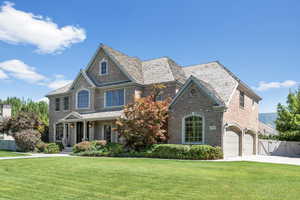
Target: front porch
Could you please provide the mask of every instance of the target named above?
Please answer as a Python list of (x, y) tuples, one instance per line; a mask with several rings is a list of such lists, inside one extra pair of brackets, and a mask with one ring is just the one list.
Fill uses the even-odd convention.
[(80, 114), (77, 112), (73, 112), (69, 114), (65, 117), (54, 124), (54, 142), (61, 142), (66, 147), (71, 147), (74, 145), (83, 141), (101, 140), (105, 140), (109, 142), (119, 142), (118, 134), (112, 130), (115, 126), (115, 120), (122, 115), (122, 111), (112, 111), (110, 112), (100, 112), (96, 113)]

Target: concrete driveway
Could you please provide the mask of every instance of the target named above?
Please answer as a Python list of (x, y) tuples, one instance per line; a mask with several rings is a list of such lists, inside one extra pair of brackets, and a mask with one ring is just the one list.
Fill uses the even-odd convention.
[(257, 155), (255, 156), (246, 156), (240, 157), (226, 158), (219, 161), (251, 161), (258, 162), (271, 163), (282, 164), (299, 165), (300, 167), (300, 157), (292, 157), (274, 156), (267, 156)]

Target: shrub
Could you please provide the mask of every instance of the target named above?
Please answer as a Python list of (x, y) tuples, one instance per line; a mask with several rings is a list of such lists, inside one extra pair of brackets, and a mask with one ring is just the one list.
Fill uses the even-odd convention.
[(44, 152), (46, 147), (47, 147), (47, 144), (43, 142), (39, 142), (36, 146), (36, 147), (39, 153), (40, 152)]
[(129, 104), (124, 107), (124, 115), (116, 120), (116, 126), (115, 130), (119, 133), (121, 137), (125, 139), (125, 146), (131, 149), (139, 151), (152, 145), (159, 143), (166, 142), (168, 138), (167, 130), (168, 124), (168, 107), (171, 100), (170, 98), (162, 101), (156, 101), (158, 95), (161, 95), (162, 89), (166, 87), (160, 84), (153, 86), (153, 90), (150, 96), (144, 97), (139, 99), (135, 99), (134, 103)]
[(20, 151), (26, 152), (30, 151), (34, 151), (37, 144), (41, 142), (41, 135), (38, 131), (32, 130), (25, 130), (21, 131), (16, 133), (15, 132), (13, 136), (15, 140), (16, 144)]
[(48, 144), (47, 144), (44, 150), (44, 153), (51, 154), (55, 153), (59, 153), (60, 151), (59, 145), (58, 145), (55, 143), (50, 143)]
[(105, 140), (96, 140), (92, 141), (92, 145), (91, 143), (93, 149), (96, 150), (102, 149), (103, 148), (107, 145), (107, 141)]
[(61, 152), (64, 148), (64, 146), (62, 142), (56, 142), (55, 145), (56, 143), (59, 147), (59, 149)]
[(92, 150), (92, 143), (88, 141), (84, 141), (79, 143), (75, 145), (74, 144), (73, 151), (75, 153), (76, 153), (88, 151)]
[(153, 146), (152, 152), (150, 152), (146, 153), (145, 155), (149, 157), (165, 158), (170, 159), (183, 159), (202, 160), (208, 160), (219, 159), (223, 158), (223, 154), (220, 147), (214, 147), (207, 145), (185, 145), (165, 144), (161, 144)]

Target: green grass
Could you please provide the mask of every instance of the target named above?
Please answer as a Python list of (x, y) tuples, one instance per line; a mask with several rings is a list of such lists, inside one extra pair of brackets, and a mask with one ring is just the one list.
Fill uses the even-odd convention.
[(9, 151), (4, 150), (0, 150), (0, 157), (11, 157), (24, 156), (29, 155), (31, 154), (20, 153)]
[(299, 199), (300, 195), (300, 167), (296, 166), (271, 164), (248, 162), (217, 162), (145, 159), (113, 158), (85, 158), (81, 157), (73, 158), (72, 157), (66, 158), (43, 158), (8, 160), (0, 160), (0, 200), (7, 200), (15, 199), (26, 200), (35, 200), (39, 199), (56, 200), (80, 200), (135, 199), (139, 200), (148, 199), (157, 199), (169, 200), (178, 199), (182, 200), (186, 199), (225, 200), (245, 199), (254, 200), (264, 199), (268, 200), (275, 199)]

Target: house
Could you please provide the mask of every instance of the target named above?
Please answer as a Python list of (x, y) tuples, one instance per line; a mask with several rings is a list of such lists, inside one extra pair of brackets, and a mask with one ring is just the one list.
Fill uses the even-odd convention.
[[(11, 116), (11, 105), (4, 104), (0, 104), (0, 121), (4, 120), (6, 118), (10, 118)], [(0, 133), (0, 140), (13, 140), (13, 137), (3, 133)]]
[(278, 135), (278, 134), (277, 130), (273, 128), (270, 124), (262, 123), (264, 122), (259, 121), (259, 129), (258, 134), (265, 135), (265, 136), (274, 135)]
[(160, 98), (164, 99), (170, 96), (173, 100), (170, 106), (169, 131), (169, 143), (180, 144), (206, 144), (222, 147), (225, 157), (257, 154), (258, 104), (261, 99), (254, 91), (220, 63), (218, 61), (209, 63), (183, 67), (168, 57), (164, 57), (143, 61), (138, 58), (129, 56), (105, 45), (101, 44), (88, 64), (85, 69), (80, 70), (76, 78), (72, 83), (53, 91), (46, 95), (49, 99), (50, 123), (50, 141), (62, 141), (64, 145), (71, 146), (84, 140), (104, 139), (113, 142), (119, 142), (117, 134), (113, 130), (115, 120), (122, 115), (122, 109), (124, 105), (134, 102), (134, 99), (149, 95), (152, 84), (162, 83), (166, 86)]

